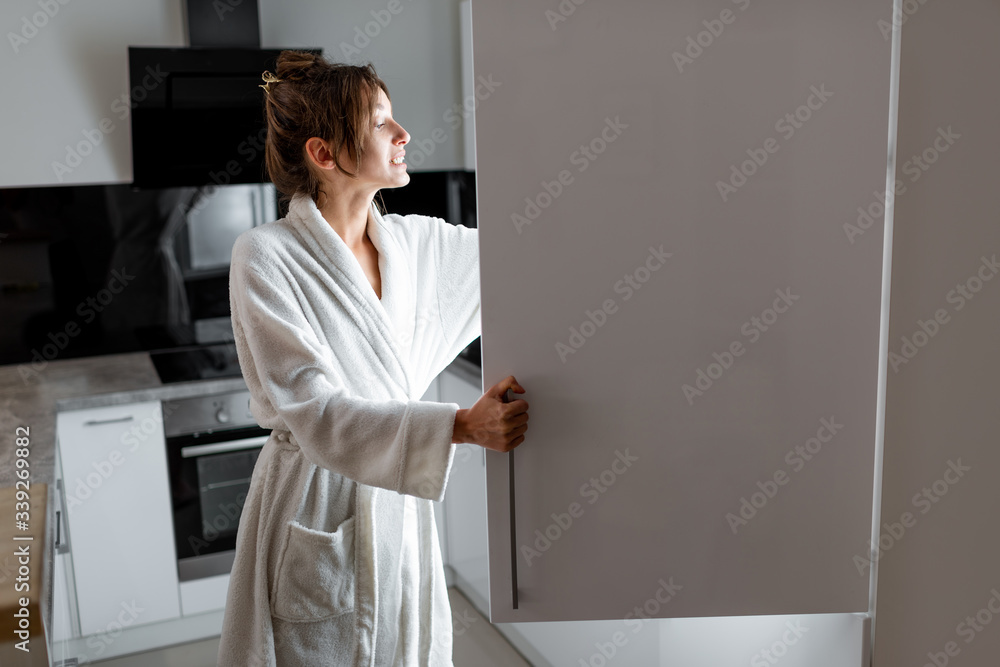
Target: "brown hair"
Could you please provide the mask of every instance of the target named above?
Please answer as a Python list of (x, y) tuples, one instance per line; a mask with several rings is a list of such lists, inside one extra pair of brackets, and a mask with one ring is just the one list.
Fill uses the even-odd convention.
[(389, 99), (387, 86), (376, 73), (371, 63), (361, 66), (329, 63), (319, 55), (301, 51), (284, 50), (278, 56), (275, 74), (280, 81), (269, 85), (264, 97), (264, 114), (267, 126), (265, 149), (265, 166), (267, 175), (281, 194), (281, 202), (286, 203), (297, 193), (309, 194), (318, 206), (321, 181), (312, 169), (305, 151), (305, 142), (313, 136), (331, 142), (337, 167), (354, 179), (358, 174), (344, 169), (340, 162), (340, 151), (345, 147), (359, 170), (365, 153), (369, 126), (377, 99), (376, 87), (381, 88)]

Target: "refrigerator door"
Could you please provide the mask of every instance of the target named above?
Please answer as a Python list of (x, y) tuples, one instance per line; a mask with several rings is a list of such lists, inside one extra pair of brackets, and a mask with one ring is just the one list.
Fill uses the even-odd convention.
[(527, 390), (530, 419), (526, 440), (510, 455), (487, 451), (491, 621), (500, 622), (868, 612), (872, 522), (890, 81), (891, 2), (809, 0), (547, 3), (544, 9), (532, 0), (476, 0), (472, 9), (477, 105), (475, 122), (481, 262), (484, 386), (513, 374)]

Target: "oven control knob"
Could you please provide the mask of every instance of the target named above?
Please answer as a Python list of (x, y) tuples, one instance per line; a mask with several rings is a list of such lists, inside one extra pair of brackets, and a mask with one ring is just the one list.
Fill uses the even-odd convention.
[(226, 412), (224, 408), (220, 408), (216, 413), (216, 418), (218, 422), (222, 423), (226, 423), (230, 421), (230, 418), (228, 412)]

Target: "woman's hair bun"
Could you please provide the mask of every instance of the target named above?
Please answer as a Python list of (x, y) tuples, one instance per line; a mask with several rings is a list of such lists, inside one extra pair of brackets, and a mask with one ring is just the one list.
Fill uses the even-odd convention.
[(302, 51), (285, 50), (279, 54), (276, 64), (276, 74), (279, 79), (295, 81), (308, 78), (311, 71), (317, 72), (322, 70), (320, 59), (316, 54)]

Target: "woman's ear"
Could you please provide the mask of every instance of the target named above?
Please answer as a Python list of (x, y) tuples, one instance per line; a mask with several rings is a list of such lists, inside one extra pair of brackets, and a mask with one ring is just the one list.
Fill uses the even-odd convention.
[(327, 142), (318, 137), (312, 137), (305, 142), (304, 151), (308, 157), (309, 161), (319, 169), (328, 170), (336, 170), (336, 164), (333, 158), (332, 152)]

